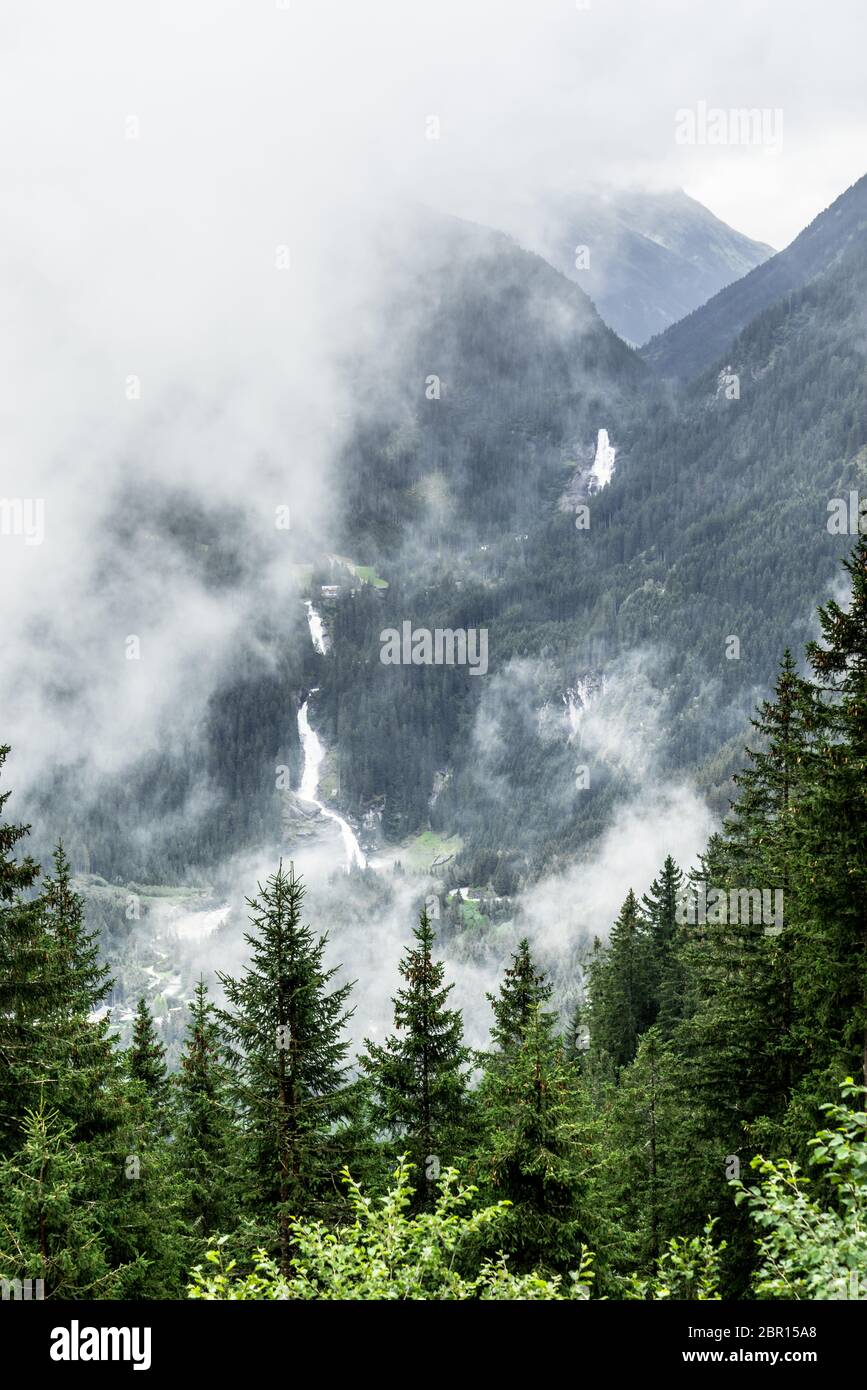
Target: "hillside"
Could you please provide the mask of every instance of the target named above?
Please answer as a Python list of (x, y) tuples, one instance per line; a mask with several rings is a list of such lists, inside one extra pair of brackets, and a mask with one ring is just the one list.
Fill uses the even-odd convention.
[[(732, 399), (715, 373), (706, 374), (681, 395), (662, 397), (645, 388), (618, 414), (610, 397), (604, 418), (617, 448), (613, 480), (590, 501), (592, 524), (580, 533), (559, 500), (577, 466), (564, 447), (585, 415), (568, 394), (547, 397), (547, 431), (534, 439), (509, 419), (504, 450), (484, 448), (484, 420), (472, 419), (475, 500), (463, 516), (445, 507), (436, 533), (401, 512), (405, 491), (444, 425), (419, 421), (390, 484), (380, 476), (378, 503), (403, 528), (381, 564), (392, 585), (386, 600), (339, 601), (332, 615), (336, 656), (322, 692), (329, 737), (339, 745), (343, 794), (358, 811), (373, 796), (384, 796), (389, 832), (402, 835), (427, 822), (463, 837), (465, 847), (455, 875), (480, 883), (498, 847), (520, 873), (534, 875), (553, 857), (574, 853), (603, 826), (613, 804), (636, 786), (636, 770), (620, 750), (603, 752), (593, 787), (578, 796), (563, 707), (567, 691), (591, 673), (607, 672), (614, 686), (598, 705), (600, 719), (633, 722), (648, 712), (654, 733), (659, 778), (685, 772), (723, 811), (755, 697), (770, 684), (783, 647), (806, 636), (810, 612), (852, 540), (827, 532), (828, 500), (864, 482), (867, 418), (862, 298), (867, 290), (867, 253), (858, 241), (832, 270), (755, 319), (730, 349), (731, 376), (738, 375), (738, 399)], [(456, 669), (396, 670), (384, 681), (376, 657), (378, 631), (408, 615), (431, 626), (486, 626), (496, 690)], [(516, 493), (508, 487), (529, 447), (543, 447), (550, 486), (534, 517), (526, 493), (520, 511), (527, 534), (512, 532)], [(462, 491), (466, 456), (443, 447), (439, 456), (446, 498), (451, 478)], [(444, 788), (431, 805), (435, 772), (450, 769)], [(541, 488), (545, 472), (536, 453), (534, 485)], [(450, 438), (458, 441), (467, 425), (458, 415)], [(740, 643), (737, 658), (727, 658), (727, 638)]]
[[(628, 343), (641, 344), (693, 311), (727, 285), (740, 278), (773, 255), (773, 249), (736, 231), (679, 188), (656, 192), (602, 188), (578, 189), (548, 195), (523, 205), (506, 205), (498, 214), (497, 224), (513, 235), (520, 244), (541, 255), (588, 294), (605, 321)], [(586, 256), (575, 256), (578, 247), (586, 247)]]
[(863, 176), (801, 232), (789, 246), (718, 293), (706, 303), (644, 345), (640, 355), (662, 375), (686, 380), (694, 377), (719, 360), (737, 336), (756, 315), (837, 263), (854, 240), (863, 241), (867, 232), (867, 175)]

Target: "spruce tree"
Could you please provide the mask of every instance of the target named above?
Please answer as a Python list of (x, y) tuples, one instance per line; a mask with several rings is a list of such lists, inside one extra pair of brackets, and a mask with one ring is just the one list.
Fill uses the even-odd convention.
[(204, 981), (200, 979), (189, 1007), (190, 1016), (178, 1074), (175, 1078), (175, 1118), (173, 1154), (182, 1187), (184, 1217), (198, 1237), (226, 1232), (236, 1224), (236, 1203), (233, 1184), (236, 1157), (233, 1126), (234, 1116), (231, 1100), (231, 1072), (226, 1060), (216, 1007), (209, 999)]
[(653, 1021), (654, 1004), (653, 943), (648, 927), (634, 892), (630, 889), (611, 932), (607, 946), (592, 962), (590, 970), (590, 999), (588, 1012), (591, 1046), (595, 1052), (607, 1054), (617, 1067), (627, 1065), (634, 1057), (640, 1035)]
[(680, 937), (678, 918), (678, 906), (683, 888), (684, 876), (672, 857), (668, 855), (658, 876), (654, 879), (648, 892), (642, 898), (642, 909), (649, 928), (653, 995), (652, 1013), (654, 1021), (659, 1021), (664, 1036), (669, 1036), (681, 1010), (683, 987), (682, 973), (677, 954)]
[(130, 1079), (139, 1085), (160, 1125), (165, 1126), (168, 1122), (167, 1108), (170, 1091), (166, 1062), (166, 1049), (158, 1036), (152, 1015), (145, 998), (141, 996), (137, 1004), (133, 1025), (131, 1045), (127, 1055), (127, 1065)]
[[(578, 1070), (569, 1064), (553, 1029), (555, 1015), (543, 1013), (539, 998), (522, 1013), (520, 1032), (508, 1034), (505, 1048), (488, 1057), (478, 1096), (482, 1136), (474, 1164), (493, 1201), (507, 1199), (512, 1205), (496, 1235), (496, 1247), (507, 1252), (517, 1268), (529, 1270), (541, 1266), (563, 1270), (573, 1263), (581, 1235), (579, 1201), (582, 1191), (579, 1154), (584, 1118), (581, 1103), (583, 1097)], [(493, 1033), (502, 1037), (500, 1014)], [(541, 987), (542, 999), (551, 991)]]
[(832, 600), (819, 610), (821, 641), (808, 644), (808, 656), (822, 694), (822, 721), (809, 792), (799, 826), (799, 847), (802, 858), (802, 926), (796, 943), (795, 980), (800, 1009), (799, 1032), (805, 1046), (811, 1045), (814, 1073), (827, 1072), (821, 1099), (830, 1104), (834, 1082), (857, 1070), (867, 1084), (867, 537), (862, 536), (844, 565), (852, 584), (848, 608)]
[(238, 1107), (247, 1174), (248, 1200), (252, 1215), (267, 1230), (275, 1225), (282, 1269), (288, 1269), (290, 1248), (289, 1223), (291, 1216), (323, 1214), (334, 1207), (334, 1179), (343, 1159), (339, 1127), (352, 1113), (356, 1100), (348, 1083), (346, 1027), (352, 1014), (345, 1007), (352, 985), (330, 987), (338, 968), (326, 968), (323, 963), (327, 937), (316, 938), (300, 918), (305, 888), (292, 869), (286, 874), (281, 862), (277, 871), (248, 903), (253, 931), (244, 937), (250, 948), (250, 962), (239, 978), (220, 975), (229, 1008), (218, 1012), (232, 1050), (235, 1102)]
[(680, 1230), (679, 1221), (684, 1203), (679, 1187), (684, 1171), (674, 1158), (684, 1159), (675, 1149), (680, 1107), (674, 1059), (663, 1041), (660, 1028), (656, 1025), (643, 1033), (634, 1061), (621, 1072), (617, 1089), (605, 1111), (605, 1156), (597, 1186), (605, 1211), (618, 1227), (615, 1236), (621, 1269), (625, 1267), (645, 1272), (651, 1270), (666, 1240)]
[[(370, 1087), (372, 1118), (377, 1127), (389, 1133), (416, 1166), (417, 1179), (434, 1177), (455, 1158), (463, 1141), (468, 1118), (467, 1073), (470, 1051), (464, 1044), (461, 1012), (446, 1007), (453, 984), (444, 985), (445, 964), (433, 959), (434, 932), (424, 909), (414, 930), (415, 947), (407, 947), (398, 967), (405, 984), (393, 999), (395, 1032), (381, 1045), (365, 1040), (365, 1053), (358, 1060)], [(424, 1184), (418, 1183), (417, 1204), (425, 1204)]]
[(46, 967), (55, 983), (56, 1003), (45, 1020), (46, 1041), (45, 1052), (51, 1106), (73, 1125), (74, 1138), (79, 1142), (110, 1134), (119, 1121), (119, 1069), (108, 1017), (93, 1017), (111, 986), (110, 971), (100, 962), (97, 935), (86, 928), (84, 900), (73, 888), (69, 861), (60, 843), (54, 853), (54, 873), (44, 879), (39, 900), (49, 951)]
[[(29, 834), (30, 826), (0, 821), (0, 1155), (13, 1151), (27, 1110), (37, 1103), (41, 1067), (35, 1062), (45, 1035), (39, 1024), (57, 997), (44, 968), (48, 951), (39, 905), (30, 894), (39, 874), (39, 867), (29, 855), (18, 861), (12, 856), (16, 846)], [(8, 745), (0, 745), (0, 773), (10, 750)], [(0, 817), (12, 792), (0, 792)]]
[(0, 1162), (0, 1279), (44, 1280), (44, 1298), (67, 1299), (118, 1297), (122, 1271), (112, 1269), (104, 1234), (102, 1210), (94, 1199), (89, 1150), (75, 1141), (70, 1127), (47, 1103), (43, 1093), (36, 1108), (27, 1111), (23, 1117), (21, 1144), (15, 1153)]
[[(28, 855), (18, 862), (10, 856), (16, 845), (28, 835), (31, 827), (23, 824), (5, 823), (0, 819), (0, 904), (9, 903), (18, 894), (23, 893), (33, 885), (40, 872), (39, 865)], [(10, 745), (4, 743), (0, 748), (0, 776), (10, 751)], [(11, 791), (0, 792), (0, 818), (10, 795)]]
[[(530, 951), (528, 938), (521, 938), (517, 952), (512, 954), (512, 963), (507, 967), (498, 995), (486, 994), (496, 1019), (490, 1033), (495, 1048), (504, 1053), (522, 1045), (530, 1022), (536, 1020), (537, 1011), (549, 1000), (553, 987), (542, 972), (537, 971)], [(554, 1020), (557, 1015), (550, 1013), (543, 1016), (548, 1020)]]

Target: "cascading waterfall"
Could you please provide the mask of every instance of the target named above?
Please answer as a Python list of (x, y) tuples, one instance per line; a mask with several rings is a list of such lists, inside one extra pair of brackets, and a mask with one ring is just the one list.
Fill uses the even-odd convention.
[(599, 694), (604, 685), (602, 678), (590, 675), (579, 679), (575, 686), (569, 688), (562, 698), (566, 708), (566, 717), (569, 730), (568, 744), (580, 743), (581, 727), (585, 713), (594, 696)]
[[(325, 755), (323, 744), (309, 722), (309, 699), (317, 692), (314, 688), (300, 707), (298, 714), (298, 731), (304, 757), (302, 777), (298, 793), (299, 798), (316, 806), (324, 817), (332, 821), (339, 827), (345, 852), (347, 872), (353, 867), (367, 868), (367, 861), (356, 836), (348, 822), (321, 802), (317, 797), (321, 765)], [(327, 652), (327, 638), (322, 620), (310, 601), (306, 602), (308, 623), (314, 648), (320, 655)]]
[(614, 472), (616, 450), (610, 443), (607, 429), (598, 429), (597, 444), (594, 462), (588, 478), (588, 492), (592, 494), (599, 491), (610, 483)]
[(328, 639), (321, 616), (317, 612), (310, 600), (306, 600), (305, 604), (309, 629), (314, 649), (319, 655), (326, 655), (328, 648)]

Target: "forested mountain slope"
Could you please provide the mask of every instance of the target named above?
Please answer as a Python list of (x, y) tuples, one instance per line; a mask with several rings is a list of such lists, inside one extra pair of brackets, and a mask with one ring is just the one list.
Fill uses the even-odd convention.
[[(366, 730), (366, 711), (346, 702), (358, 662), (380, 674), (378, 634), (361, 654), (340, 642), (327, 662), (312, 649), (301, 598), (335, 579), (328, 556), (338, 552), (360, 564), (386, 564), (393, 603), (400, 603), (401, 580), (440, 562), (445, 573), (477, 556), (486, 537), (519, 531), (548, 510), (568, 464), (608, 420), (634, 411), (645, 390), (658, 390), (649, 370), (600, 318), (587, 296), (539, 257), (524, 251), (503, 234), (420, 209), (383, 231), (371, 352), (342, 364), (355, 408), (345, 449), (326, 484), (333, 499), (330, 524), (314, 533), (295, 517), (290, 532), (250, 533), (238, 512), (204, 513), (178, 488), (164, 495), (144, 497), (133, 487), (119, 501), (116, 525), (148, 532), (155, 567), (181, 560), (195, 569), (207, 591), (226, 606), (242, 605), (254, 615), (196, 728), (182, 737), (167, 729), (160, 748), (142, 753), (122, 780), (88, 778), (86, 795), (74, 765), (31, 794), (28, 814), (52, 836), (62, 835), (77, 868), (108, 876), (157, 884), (214, 865), (239, 848), (280, 840), (282, 801), (274, 786), (276, 766), (288, 767), (295, 787), (302, 772), (295, 715), (303, 691), (322, 685), (319, 719), (332, 702), (344, 701), (347, 724)], [(341, 783), (355, 810), (370, 798), (390, 796), (394, 784), (425, 808), (428, 792), (411, 785), (413, 766), (393, 757), (387, 779), (380, 773), (382, 733), (399, 714), (393, 709), (348, 777), (344, 774), (357, 749), (353, 738), (341, 756)], [(261, 569), (279, 553), (297, 577), (297, 604), (276, 608), (258, 593)], [(372, 602), (374, 623), (382, 616), (382, 599), (367, 590), (356, 594), (358, 614)], [(453, 733), (459, 707), (448, 694), (440, 721)], [(346, 623), (356, 623), (348, 593)], [(51, 840), (37, 848), (47, 856)]]
[(605, 321), (629, 343), (643, 343), (692, 311), (724, 287), (745, 274), (774, 254), (773, 249), (734, 230), (681, 189), (650, 191), (594, 187), (540, 195), (530, 203), (505, 204), (495, 220), (523, 246), (538, 253), (588, 293)]
[[(524, 539), (490, 520), (470, 553), (461, 516), (446, 511), (418, 554), (396, 545), (379, 559), (393, 585), (383, 597), (340, 598), (332, 611), (336, 655), (322, 695), (328, 734), (339, 746), (343, 793), (358, 810), (370, 796), (385, 795), (390, 832), (399, 834), (427, 822), (460, 832), (486, 863), (499, 850), (531, 874), (555, 852), (572, 853), (603, 824), (612, 799), (635, 782), (629, 766), (604, 765), (590, 791), (575, 793), (575, 750), (565, 738), (540, 734), (540, 711), (556, 711), (570, 685), (640, 652), (641, 668), (631, 681), (663, 715), (660, 736), (660, 770), (690, 770), (723, 810), (747, 715), (756, 693), (767, 688), (785, 643), (806, 636), (811, 606), (822, 595), (850, 538), (828, 532), (828, 501), (863, 483), (867, 429), (863, 305), (867, 282), (867, 254), (857, 242), (836, 268), (754, 320), (732, 348), (729, 375), (706, 374), (681, 396), (644, 395), (619, 419), (601, 415), (619, 449), (613, 481), (589, 501), (590, 525), (581, 531), (556, 502), (575, 466), (564, 453), (557, 487), (556, 455), (550, 450), (551, 487)], [(416, 624), (488, 627), (494, 687), (457, 668), (380, 668), (377, 658), (378, 632), (410, 615)], [(475, 456), (478, 496), (499, 495), (504, 478), (499, 452)], [(443, 789), (430, 807), (436, 769), (450, 769)], [(418, 455), (409, 450), (401, 476), (412, 476)], [(392, 495), (395, 513), (405, 485), (400, 477)]]
[(660, 374), (687, 380), (709, 367), (726, 352), (735, 338), (756, 315), (837, 263), (854, 240), (863, 242), (867, 233), (867, 174), (823, 212), (782, 251), (718, 293), (713, 298), (643, 346), (642, 355)]
[[(749, 710), (772, 679), (777, 656), (795, 632), (801, 637), (849, 538), (827, 532), (827, 503), (863, 479), (867, 418), (863, 305), (867, 281), (863, 240), (857, 239), (837, 266), (753, 319), (731, 350), (726, 378), (710, 372), (682, 392), (669, 391), (604, 323), (580, 288), (500, 233), (419, 211), (409, 237), (396, 227), (383, 246), (388, 285), (386, 327), (369, 358), (344, 363), (358, 405), (333, 477), (334, 510), (326, 534), (292, 533), (287, 559), (299, 572), (299, 603), (262, 619), (216, 689), (195, 739), (145, 755), (121, 788), (106, 783), (90, 803), (79, 800), (73, 780), (48, 787), (32, 813), (64, 836), (77, 868), (155, 883), (215, 863), (237, 848), (281, 839), (281, 804), (273, 769), (286, 765), (297, 787), (301, 766), (295, 718), (303, 693), (318, 686), (313, 719), (334, 759), (340, 806), (359, 822), (371, 813), (391, 843), (427, 827), (464, 839), (463, 880), (515, 884), (580, 851), (606, 824), (613, 805), (640, 785), (633, 756), (608, 731), (636, 729), (659, 778), (688, 773), (722, 811)], [(261, 553), (242, 538), (172, 504), (170, 528), (152, 507), (148, 522), (167, 544), (187, 547), (228, 602), (251, 590)], [(380, 633), (408, 620), (417, 626), (487, 630), (490, 672), (480, 680), (464, 666), (382, 666)], [(327, 657), (312, 650), (300, 600), (306, 586), (322, 610), (332, 640)], [(616, 453), (612, 480), (600, 489), (590, 479), (602, 430)], [(389, 587), (350, 582), (327, 555), (375, 568)], [(591, 733), (575, 734), (592, 690), (601, 745), (593, 754)], [(595, 765), (589, 789), (575, 788), (576, 762)]]

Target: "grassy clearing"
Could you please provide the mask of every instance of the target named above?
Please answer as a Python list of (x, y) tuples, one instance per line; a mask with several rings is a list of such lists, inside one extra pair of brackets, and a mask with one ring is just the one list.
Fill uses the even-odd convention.
[(388, 588), (388, 582), (381, 578), (373, 566), (365, 566), (355, 565), (353, 568), (356, 577), (378, 589), (384, 589)]
[(437, 858), (457, 854), (462, 847), (462, 840), (460, 836), (448, 836), (439, 832), (425, 831), (404, 842), (400, 848), (399, 857), (403, 865), (412, 872), (427, 873), (430, 869), (431, 865)]

